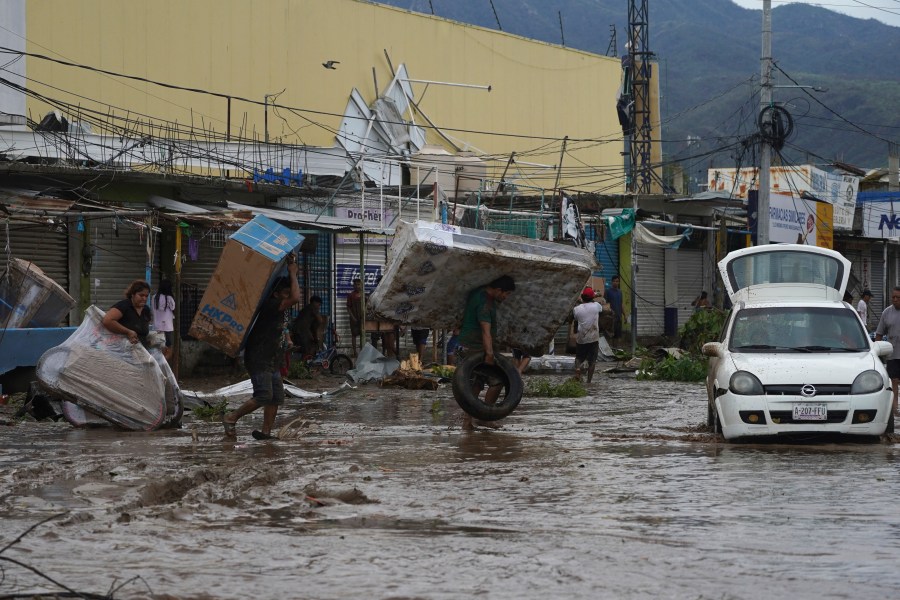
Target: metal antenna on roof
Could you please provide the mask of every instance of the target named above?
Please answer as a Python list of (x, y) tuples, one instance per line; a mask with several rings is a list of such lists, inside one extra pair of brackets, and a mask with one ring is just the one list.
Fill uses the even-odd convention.
[(501, 31), (503, 31), (500, 22), (496, 9), (494, 5), (493, 0), (489, 0), (498, 28)]
[(566, 46), (565, 42), (563, 24), (561, 13), (561, 11), (558, 11), (558, 15), (560, 28), (561, 38), (561, 44), (564, 48)]

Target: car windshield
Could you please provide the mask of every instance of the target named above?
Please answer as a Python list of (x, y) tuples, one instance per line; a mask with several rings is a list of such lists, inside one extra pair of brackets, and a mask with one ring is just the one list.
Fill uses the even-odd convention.
[(731, 352), (860, 352), (869, 350), (868, 338), (854, 312), (846, 308), (769, 307), (744, 309), (735, 315), (728, 344)]

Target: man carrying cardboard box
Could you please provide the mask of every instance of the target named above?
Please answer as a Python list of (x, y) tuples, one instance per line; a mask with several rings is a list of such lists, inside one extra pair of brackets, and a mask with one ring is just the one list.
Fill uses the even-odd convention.
[(253, 396), (234, 411), (226, 414), (222, 419), (226, 437), (236, 438), (236, 423), (242, 417), (253, 412), (260, 407), (264, 409), (262, 430), (254, 430), (251, 435), (258, 440), (273, 439), (271, 433), (279, 406), (284, 403), (284, 389), (279, 366), (284, 352), (281, 342), (284, 326), (284, 311), (301, 300), (301, 294), (297, 277), (298, 269), (294, 255), (290, 253), (287, 258), (288, 277), (276, 280), (271, 296), (264, 301), (260, 309), (256, 320), (248, 336), (244, 352), (244, 361), (253, 386)]

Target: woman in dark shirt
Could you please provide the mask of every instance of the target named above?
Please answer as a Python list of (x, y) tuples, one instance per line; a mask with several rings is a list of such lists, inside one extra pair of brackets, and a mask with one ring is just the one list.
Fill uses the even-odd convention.
[(125, 291), (125, 299), (114, 304), (106, 313), (102, 322), (106, 329), (113, 333), (127, 336), (131, 343), (146, 342), (152, 320), (152, 314), (147, 304), (151, 286), (145, 281), (141, 280), (134, 280)]

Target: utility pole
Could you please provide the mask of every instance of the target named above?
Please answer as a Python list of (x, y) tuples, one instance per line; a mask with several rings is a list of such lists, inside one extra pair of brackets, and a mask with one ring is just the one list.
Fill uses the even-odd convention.
[[(628, 7), (628, 61), (631, 71), (630, 91), (631, 101), (629, 113), (632, 130), (629, 146), (630, 184), (636, 229), (637, 222), (638, 196), (642, 194), (649, 194), (652, 168), (651, 161), (651, 149), (652, 141), (650, 83), (651, 77), (651, 61), (652, 53), (649, 49), (649, 0), (630, 0)], [(636, 352), (637, 342), (637, 278), (638, 274), (636, 236), (636, 230), (631, 231), (631, 279), (630, 284), (631, 318), (630, 324), (632, 352)]]
[(652, 172), (651, 157), (652, 135), (650, 84), (652, 66), (650, 62), (653, 54), (649, 49), (649, 15), (648, 0), (630, 0), (628, 9), (629, 41), (629, 53), (628, 62), (632, 71), (631, 80), (631, 106), (629, 111), (633, 130), (630, 142), (631, 191), (636, 194), (650, 194)]
[[(765, 135), (760, 135), (760, 156), (758, 200), (757, 207), (757, 245), (769, 245), (769, 229), (770, 225), (769, 204), (770, 187), (771, 145)], [(772, 104), (772, 39), (771, 16), (771, 0), (763, 0), (761, 74), (760, 111), (764, 110)], [(761, 123), (761, 134), (769, 129), (766, 123)], [(770, 119), (773, 111), (767, 111), (765, 119)]]
[(889, 191), (893, 192), (900, 191), (900, 146), (895, 143), (889, 143)]

